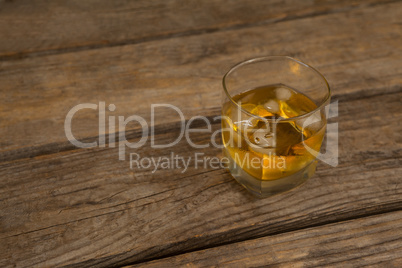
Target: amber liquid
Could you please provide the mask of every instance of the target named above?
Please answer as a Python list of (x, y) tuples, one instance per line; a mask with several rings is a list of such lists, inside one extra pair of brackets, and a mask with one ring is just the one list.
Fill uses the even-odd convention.
[[(270, 181), (287, 177), (304, 169), (314, 161), (321, 146), (325, 131), (326, 119), (320, 110), (316, 111), (317, 105), (305, 95), (291, 88), (281, 85), (271, 85), (253, 89), (234, 96), (233, 100), (241, 106), (247, 112), (243, 112), (230, 101), (223, 105), (223, 114), (227, 119), (222, 120), (224, 150), (226, 155), (234, 165), (236, 169), (240, 169), (250, 176), (249, 180)], [(233, 174), (236, 170), (231, 170)]]

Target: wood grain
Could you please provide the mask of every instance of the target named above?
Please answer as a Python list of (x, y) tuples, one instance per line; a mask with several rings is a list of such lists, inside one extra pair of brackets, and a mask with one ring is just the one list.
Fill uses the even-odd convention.
[[(399, 108), (402, 93), (393, 93), (359, 99), (343, 100), (339, 110), (340, 146), (340, 165), (335, 168), (320, 165), (316, 175), (304, 185), (293, 191), (267, 199), (255, 199), (238, 185), (223, 169), (196, 168), (194, 161), (184, 174), (181, 169), (158, 170), (154, 173), (149, 169), (130, 168), (128, 161), (119, 161), (117, 149), (103, 148), (77, 150), (2, 163), (0, 167), (1, 224), (0, 233), (0, 265), (36, 266), (52, 266), (79, 265), (83, 267), (106, 267), (112, 265), (122, 265), (269, 235), (402, 209), (402, 190), (400, 182), (402, 149), (401, 144), (401, 127), (398, 119), (402, 118), (402, 112)], [(197, 151), (207, 156), (217, 156), (220, 150), (210, 148), (194, 150), (184, 141), (171, 149), (174, 153), (184, 157), (194, 156)], [(149, 144), (136, 150), (127, 150), (147, 157), (170, 156), (171, 150), (149, 148)], [(157, 141), (168, 141), (177, 136), (177, 131), (161, 131), (155, 137)], [(204, 143), (209, 141), (210, 133), (192, 136), (195, 142)]]
[[(318, 68), (329, 80), (335, 98), (353, 98), (401, 91), (402, 56), (401, 11), (402, 3), (398, 2), (344, 12), (240, 29), (193, 36), (172, 38), (139, 44), (24, 59), (17, 61), (0, 61), (0, 137), (8, 137), (1, 140), (0, 161), (24, 158), (58, 151), (67, 142), (64, 131), (64, 120), (69, 110), (77, 104), (105, 101), (107, 105), (113, 103), (117, 108), (111, 115), (119, 116), (140, 115), (150, 122), (150, 106), (154, 103), (169, 103), (180, 108), (187, 119), (196, 115), (215, 116), (220, 105), (221, 77), (237, 61), (256, 56), (286, 54), (295, 56)], [(96, 138), (98, 134), (98, 120), (96, 111), (89, 110), (77, 113), (73, 121), (73, 132), (78, 139)], [(157, 111), (158, 123), (177, 123), (178, 117), (175, 112)]]
[(338, 223), (282, 234), (261, 238), (190, 253), (150, 262), (131, 266), (129, 267), (209, 267), (213, 266), (226, 267), (263, 267), (267, 266), (280, 267), (356, 267), (360, 266), (381, 267), (402, 267), (402, 261), (402, 233), (396, 230), (402, 228), (402, 212), (394, 212), (383, 215), (374, 216), (356, 220)]
[(340, 12), (361, 7), (385, 3), (390, 1), (369, 0), (339, 1), (305, 1), (289, 0), (284, 2), (276, 0), (266, 1), (241, 1), (237, 0), (226, 3), (217, 0), (197, 1), (158, 0), (148, 1), (103, 0), (71, 1), (59, 1), (32, 0), (7, 1), (1, 0), (0, 5), (0, 35), (2, 39), (0, 46), (0, 58), (7, 59), (17, 59), (22, 57), (56, 53), (111, 46), (116, 46), (164, 39), (178, 36), (195, 35), (222, 30), (245, 27), (256, 24), (264, 24), (316, 15)]

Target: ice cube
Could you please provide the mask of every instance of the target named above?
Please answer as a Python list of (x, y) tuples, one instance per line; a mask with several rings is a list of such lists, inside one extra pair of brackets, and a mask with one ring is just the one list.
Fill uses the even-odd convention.
[(271, 112), (267, 111), (267, 109), (262, 105), (258, 105), (250, 112), (253, 114), (257, 115), (261, 117), (266, 117), (275, 115)]
[(285, 100), (291, 99), (289, 98), (293, 95), (292, 94), (290, 90), (286, 88), (280, 87), (281, 88), (276, 88), (275, 93), (276, 91), (276, 97), (280, 100), (287, 101)]
[[(247, 129), (245, 135), (248, 139), (248, 143), (254, 151), (260, 152), (260, 149), (274, 148), (276, 143), (274, 130), (276, 129), (268, 122), (262, 120), (254, 119), (250, 121), (254, 123)], [(260, 153), (266, 153), (265, 151)]]
[(276, 142), (276, 137), (274, 133), (268, 132), (266, 130), (262, 129), (258, 129), (251, 135), (249, 144), (252, 151), (258, 154), (264, 155), (268, 155), (275, 154), (276, 150), (275, 146)]
[(251, 142), (259, 147), (267, 148), (268, 147), (274, 147), (275, 143), (275, 138), (274, 134), (266, 131), (267, 130), (261, 129), (259, 129), (252, 133), (252, 140)]
[(274, 113), (278, 113), (279, 111), (279, 104), (274, 100), (270, 100), (268, 101), (264, 104), (265, 110), (266, 108), (269, 112)]

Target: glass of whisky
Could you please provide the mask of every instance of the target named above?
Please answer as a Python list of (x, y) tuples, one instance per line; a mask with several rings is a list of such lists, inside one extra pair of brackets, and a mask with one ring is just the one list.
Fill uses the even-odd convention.
[(316, 70), (303, 62), (287, 56), (270, 56), (244, 61), (234, 66), (226, 73), (223, 79), (222, 122), (223, 154), (229, 161), (228, 167), (232, 176), (249, 191), (259, 197), (266, 197), (287, 191), (300, 185), (314, 174), (317, 162), (317, 158), (324, 136), (327, 122), (325, 108), (330, 103), (330, 88), (325, 78)]

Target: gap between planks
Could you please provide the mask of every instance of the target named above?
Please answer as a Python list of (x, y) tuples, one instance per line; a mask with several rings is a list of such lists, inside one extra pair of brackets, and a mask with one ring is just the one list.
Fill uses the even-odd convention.
[(206, 247), (198, 250), (194, 250), (176, 254), (170, 254), (163, 257), (154, 258), (147, 261), (140, 261), (131, 263), (127, 265), (117, 266), (120, 267), (125, 267), (127, 268), (132, 267), (136, 267), (136, 265), (147, 264), (153, 261), (161, 261), (166, 260), (172, 257), (180, 257), (181, 255), (185, 255), (191, 253), (195, 253), (200, 252), (204, 250), (208, 250), (221, 247), (243, 242), (257, 240), (262, 238), (266, 238), (277, 235), (282, 235), (294, 232), (306, 230), (314, 230), (315, 228), (328, 226), (329, 229), (333, 224), (346, 224), (355, 220), (369, 218), (377, 216), (391, 217), (393, 213), (397, 212), (402, 211), (400, 208), (396, 210), (392, 210), (386, 211), (379, 213), (375, 213), (361, 217), (345, 219), (344, 220), (329, 222), (324, 224), (314, 225), (308, 227), (297, 229), (287, 231), (279, 233), (247, 239), (237, 241), (229, 243), (223, 243), (217, 246)]

